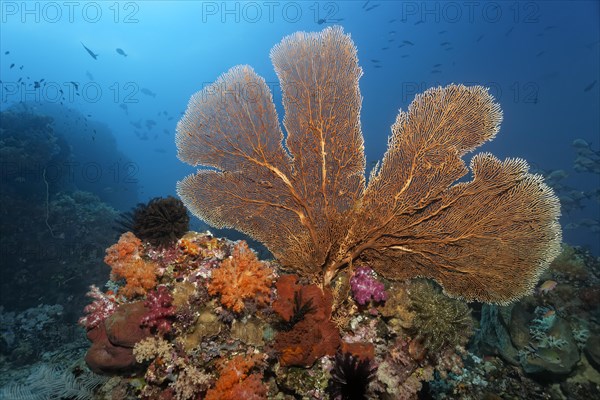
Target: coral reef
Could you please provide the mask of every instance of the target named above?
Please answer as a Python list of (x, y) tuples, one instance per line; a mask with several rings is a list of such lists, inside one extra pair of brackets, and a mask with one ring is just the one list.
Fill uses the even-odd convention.
[(260, 355), (255, 354), (248, 357), (237, 356), (230, 360), (222, 360), (219, 364), (219, 377), (214, 387), (208, 390), (205, 400), (231, 400), (246, 399), (255, 400), (266, 399), (267, 389), (263, 383), (261, 374), (255, 373), (249, 373), (260, 361)]
[[(194, 215), (216, 227), (233, 227), (264, 243), (284, 267), (327, 287), (339, 272), (359, 258), (388, 279), (400, 280), (420, 276), (435, 279), (449, 296), (496, 303), (508, 303), (532, 291), (541, 273), (560, 251), (559, 201), (540, 175), (529, 174), (526, 161), (519, 159), (498, 160), (489, 153), (478, 154), (471, 160), (472, 181), (453, 184), (469, 171), (461, 157), (496, 136), (503, 113), (484, 87), (452, 85), (430, 89), (416, 97), (406, 112), (400, 112), (394, 124), (388, 148), (380, 167), (372, 172), (367, 186), (364, 179), (365, 161), (359, 115), (361, 100), (358, 81), (362, 73), (353, 41), (337, 26), (315, 33), (297, 33), (283, 39), (270, 54), (281, 85), (285, 113), (285, 144), (270, 90), (263, 79), (247, 66), (234, 67), (214, 83), (194, 95), (177, 127), (178, 158), (192, 165), (204, 165), (213, 169), (201, 169), (178, 183), (177, 192)], [(244, 95), (224, 95), (232, 87), (243, 88)]]

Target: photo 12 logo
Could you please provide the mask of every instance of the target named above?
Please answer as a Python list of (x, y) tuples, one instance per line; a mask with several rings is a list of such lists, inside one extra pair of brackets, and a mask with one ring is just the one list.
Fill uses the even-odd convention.
[(61, 22), (76, 23), (82, 22), (93, 23), (98, 23), (102, 21), (111, 21), (114, 23), (139, 23), (138, 16), (140, 9), (138, 2), (112, 2), (108, 1), (94, 2), (65, 1), (61, 2), (51, 1), (2, 1), (0, 4), (1, 23), (57, 23)]

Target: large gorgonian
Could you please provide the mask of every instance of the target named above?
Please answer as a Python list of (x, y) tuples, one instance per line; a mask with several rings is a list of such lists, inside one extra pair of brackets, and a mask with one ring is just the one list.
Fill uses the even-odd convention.
[(359, 258), (388, 279), (405, 279), (419, 276), (435, 279), (450, 296), (496, 303), (507, 303), (529, 292), (544, 269), (558, 253), (561, 239), (558, 199), (540, 176), (528, 173), (527, 163), (521, 159), (499, 160), (487, 152), (473, 157), (470, 167), (474, 178), (469, 182), (455, 183), (469, 171), (461, 157), (496, 135), (503, 113), (484, 87), (455, 85), (430, 89), (416, 97), (407, 111), (398, 113), (382, 164), (372, 172), (366, 185), (364, 148), (359, 116), (361, 102), (358, 81), (362, 73), (353, 41), (337, 26), (318, 33), (297, 33), (283, 39), (270, 54), (281, 84), (284, 109), (285, 141), (267, 83), (248, 66), (236, 66), (191, 98), (186, 113), (178, 124), (176, 140), (180, 159), (191, 164), (208, 166), (178, 183), (178, 194), (195, 215), (218, 227), (233, 227), (263, 242), (285, 267), (327, 286), (338, 272)]

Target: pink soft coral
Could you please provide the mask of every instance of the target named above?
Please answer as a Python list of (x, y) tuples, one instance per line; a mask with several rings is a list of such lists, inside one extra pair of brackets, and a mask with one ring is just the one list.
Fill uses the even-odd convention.
[(176, 308), (173, 304), (173, 298), (166, 286), (159, 286), (156, 290), (148, 293), (147, 298), (144, 304), (149, 310), (148, 314), (142, 318), (141, 325), (156, 329), (157, 332), (163, 335), (172, 331), (172, 323), (176, 314)]
[(92, 285), (87, 295), (95, 300), (91, 304), (87, 305), (84, 309), (85, 316), (81, 317), (78, 322), (87, 329), (90, 330), (96, 327), (108, 317), (114, 313), (117, 307), (116, 304), (115, 299), (101, 292), (97, 286)]
[(257, 305), (264, 305), (269, 303), (270, 290), (273, 280), (273, 271), (266, 263), (260, 261), (244, 241), (240, 241), (235, 245), (231, 256), (222, 262), (219, 268), (212, 271), (212, 276), (208, 286), (209, 295), (221, 294), (221, 303), (225, 306), (236, 312), (241, 312), (244, 308), (244, 300), (252, 298)]

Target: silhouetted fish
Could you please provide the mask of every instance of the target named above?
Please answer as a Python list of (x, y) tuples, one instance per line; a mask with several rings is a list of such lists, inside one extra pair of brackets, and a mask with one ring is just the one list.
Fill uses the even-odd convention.
[(597, 81), (598, 80), (595, 80), (589, 84), (584, 88), (584, 92), (588, 92), (589, 91), (596, 85)]
[(93, 53), (93, 51), (92, 51), (81, 42), (80, 42), (84, 48), (92, 58), (97, 59), (98, 55), (98, 54)]
[(541, 51), (537, 53), (536, 56), (537, 57), (538, 57), (542, 56), (545, 52), (546, 51)]
[(89, 80), (93, 81), (94, 79), (93, 75), (88, 71), (86, 71), (86, 76)]
[(414, 44), (413, 42), (406, 40), (404, 40), (403, 43), (407, 45), (413, 46)]
[(420, 20), (414, 23), (416, 24), (413, 25), (419, 25), (425, 22), (426, 21)]
[(380, 60), (376, 59), (371, 59), (371, 62), (376, 63), (380, 63)]
[(380, 4), (376, 4), (374, 5), (369, 7), (365, 9), (366, 12), (370, 11), (380, 6)]
[(144, 94), (148, 96), (155, 97), (156, 97), (156, 93), (155, 93), (150, 90), (146, 88), (143, 88), (139, 91)]
[(433, 65), (434, 68), (438, 68), (438, 67), (442, 66), (442, 64), (438, 64), (440, 63)]
[(479, 36), (476, 41), (477, 43), (481, 41), (485, 35), (483, 34)]
[(509, 36), (512, 32), (514, 28), (514, 26), (510, 27), (512, 28), (509, 28), (505, 34), (505, 36)]
[(443, 34), (448, 32), (445, 30), (441, 30), (443, 31), (439, 31), (438, 34)]
[(127, 57), (127, 54), (120, 48), (116, 48), (116, 52), (121, 55), (125, 57)]
[(68, 82), (70, 83), (74, 86), (76, 91), (77, 91), (79, 86), (78, 83), (72, 81)]
[(363, 10), (370, 2), (370, 0), (367, 0), (362, 6)]
[(447, 42), (443, 42), (439, 44), (442, 46), (447, 46), (451, 44), (452, 43), (445, 41)]
[(396, 21), (396, 19), (392, 19), (388, 21), (388, 23), (392, 23)]
[(7, 55), (11, 52), (9, 51), (5, 51), (5, 53), (3, 54)]

